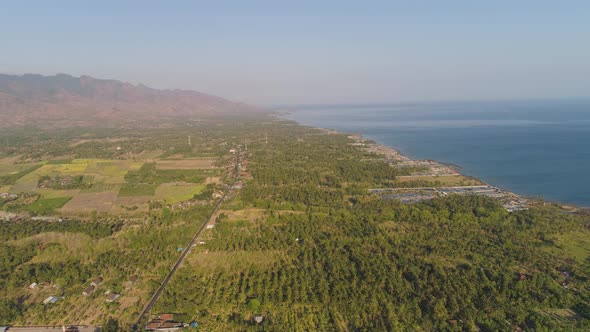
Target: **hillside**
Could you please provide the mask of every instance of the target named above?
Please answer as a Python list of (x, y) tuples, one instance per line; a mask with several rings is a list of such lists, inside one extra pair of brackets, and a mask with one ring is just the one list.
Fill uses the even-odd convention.
[(66, 74), (60, 74), (53, 76), (45, 76), (33, 74), (26, 74), (21, 76), (0, 74), (0, 127), (8, 127), (32, 125), (60, 127), (94, 125), (99, 124), (108, 126), (121, 123), (147, 122), (164, 118), (174, 118), (218, 116), (255, 111), (254, 107), (199, 92), (186, 90), (160, 90), (114, 80), (95, 79), (89, 76), (74, 77)]

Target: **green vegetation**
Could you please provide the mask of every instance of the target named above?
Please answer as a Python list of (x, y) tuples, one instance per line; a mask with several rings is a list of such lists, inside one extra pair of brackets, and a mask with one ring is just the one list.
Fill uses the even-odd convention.
[(89, 186), (89, 187), (85, 188), (80, 191), (82, 193), (96, 193), (112, 191), (119, 191), (120, 185), (121, 184), (107, 183), (94, 183)]
[(109, 221), (104, 221), (100, 223), (93, 223), (85, 221), (73, 220), (63, 220), (59, 222), (50, 222), (43, 220), (28, 220), (17, 223), (5, 221), (0, 221), (0, 227), (2, 231), (0, 239), (4, 241), (15, 240), (46, 232), (64, 232), (83, 233), (95, 238), (101, 238), (109, 236), (121, 230), (123, 223), (121, 220)]
[(135, 183), (126, 183), (121, 186), (119, 192), (119, 196), (123, 197), (128, 196), (153, 196), (158, 186), (157, 184)]
[(126, 183), (161, 184), (171, 182), (180, 182), (199, 183), (203, 181), (200, 170), (184, 170), (180, 169), (176, 170), (168, 170), (156, 169), (155, 164), (153, 163), (145, 163), (138, 171), (129, 171), (125, 177)]
[(26, 207), (26, 210), (34, 214), (48, 214), (61, 207), (73, 197), (56, 197), (54, 198), (40, 198), (36, 201)]
[(90, 188), (92, 178), (86, 177), (82, 175), (74, 176), (63, 176), (59, 175), (52, 177), (45, 175), (40, 178), (38, 182), (38, 186), (45, 188), (58, 189), (56, 190), (79, 189)]
[[(226, 206), (238, 212), (254, 207), (266, 212), (248, 221), (221, 215), (214, 229), (189, 265), (175, 277), (156, 306), (157, 312), (175, 312), (187, 314), (208, 330), (231, 330), (256, 329), (251, 316), (259, 313), (265, 317), (262, 328), (272, 330), (366, 331), (379, 330), (476, 330), (491, 331), (516, 329), (539, 330), (585, 329), (590, 327), (587, 315), (590, 273), (587, 252), (584, 260), (575, 260), (571, 249), (555, 247), (561, 234), (573, 233), (587, 239), (590, 235), (585, 218), (579, 216), (564, 214), (553, 206), (509, 214), (495, 200), (477, 196), (453, 196), (415, 205), (402, 205), (367, 194), (366, 188), (395, 186), (399, 172), (347, 146), (344, 135), (311, 135), (314, 130), (282, 126), (283, 134), (272, 134), (272, 143), (249, 141), (249, 170), (254, 178), (246, 183), (239, 196)], [(198, 258), (199, 255), (216, 258), (220, 263)], [(548, 313), (571, 312), (569, 317)], [(264, 259), (258, 255), (268, 253)]]
[[(8, 144), (0, 148), (0, 156), (43, 162), (50, 159), (73, 157), (23, 174), (12, 182), (28, 183), (44, 176), (93, 176), (92, 185), (79, 190), (39, 189), (2, 203), (2, 210), (47, 213), (66, 203), (57, 193), (72, 192), (83, 207), (102, 195), (122, 211), (119, 216), (100, 211), (60, 221), (0, 221), (0, 324), (60, 324), (64, 321), (107, 325), (114, 330), (128, 328), (178, 258), (177, 248), (183, 248), (211, 212), (215, 202), (212, 195), (231, 184), (234, 156), (228, 151), (239, 146), (245, 179), (222, 205), (212, 230), (207, 228), (150, 313), (154, 315), (172, 312), (183, 322), (197, 321), (202, 330), (223, 331), (265, 330), (272, 331), (505, 331), (516, 330), (533, 331), (590, 330), (590, 232), (587, 215), (564, 212), (551, 204), (539, 204), (528, 211), (508, 213), (496, 200), (477, 196), (451, 196), (409, 206), (368, 194), (367, 188), (417, 185), (421, 179), (399, 177), (409, 173), (384, 163), (378, 156), (351, 145), (347, 136), (309, 128), (263, 115), (249, 118), (186, 120), (142, 128), (100, 129), (73, 129), (57, 132), (14, 129), (0, 135)], [(218, 169), (162, 169), (189, 165), (187, 157), (214, 156)], [(102, 275), (104, 282), (89, 297), (81, 294), (92, 279)], [(106, 303), (104, 292), (110, 290), (122, 296), (117, 303)], [(220, 184), (203, 184), (205, 177), (220, 176)], [(48, 296), (61, 297), (56, 304), (41, 305)], [(168, 206), (190, 198), (190, 204)], [(139, 276), (135, 284), (128, 283), (132, 274)], [(254, 322), (254, 315), (264, 316), (261, 323)], [(186, 136), (191, 134), (192, 146), (186, 144)], [(46, 285), (28, 289), (32, 282)], [(457, 180), (441, 177), (440, 183)]]
[(37, 165), (30, 167), (21, 171), (6, 175), (0, 176), (0, 185), (14, 185), (18, 179), (42, 167), (42, 165)]
[(156, 189), (155, 194), (155, 198), (164, 200), (167, 204), (173, 204), (189, 200), (193, 198), (199, 194), (206, 186), (200, 185), (194, 185), (162, 184)]

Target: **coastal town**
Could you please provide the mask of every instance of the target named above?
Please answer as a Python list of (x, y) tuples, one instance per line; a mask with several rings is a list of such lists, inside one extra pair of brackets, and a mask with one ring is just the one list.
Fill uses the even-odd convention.
[(480, 180), (464, 176), (455, 167), (432, 160), (415, 160), (405, 156), (395, 149), (369, 140), (358, 134), (354, 134), (347, 137), (352, 141), (349, 145), (359, 147), (369, 153), (381, 156), (393, 166), (409, 171), (409, 175), (402, 175), (398, 177), (399, 185), (394, 188), (372, 188), (368, 191), (384, 199), (398, 200), (404, 204), (411, 204), (451, 195), (480, 195), (498, 199), (504, 208), (509, 212), (524, 210), (528, 209), (529, 200), (516, 194), (485, 183)]

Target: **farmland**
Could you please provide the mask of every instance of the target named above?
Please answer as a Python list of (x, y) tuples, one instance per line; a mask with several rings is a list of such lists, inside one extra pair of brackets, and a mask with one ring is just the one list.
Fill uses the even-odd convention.
[(0, 178), (3, 191), (20, 195), (29, 194), (38, 194), (38, 198), (8, 209), (17, 212), (27, 212), (35, 215), (58, 214), (83, 216), (93, 213), (120, 214), (122, 209), (128, 214), (134, 211), (141, 213), (146, 212), (149, 201), (159, 201), (165, 204), (175, 204), (191, 199), (203, 190), (209, 176), (219, 175), (221, 170), (213, 166), (215, 160), (211, 158), (187, 159), (180, 158), (160, 160), (156, 159), (144, 160), (123, 160), (92, 158), (80, 158), (76, 159), (43, 160), (32, 163), (0, 163)]

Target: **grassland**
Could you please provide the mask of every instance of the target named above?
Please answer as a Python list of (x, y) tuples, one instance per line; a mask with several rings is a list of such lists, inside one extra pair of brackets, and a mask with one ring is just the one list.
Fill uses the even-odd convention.
[(587, 234), (581, 233), (571, 233), (559, 236), (556, 242), (569, 256), (575, 257), (578, 261), (583, 262), (587, 260), (590, 256), (590, 239)]
[(154, 184), (135, 183), (127, 183), (123, 184), (119, 191), (119, 196), (123, 197), (128, 196), (154, 196), (155, 192), (158, 185)]
[(407, 176), (398, 176), (397, 181), (401, 185), (411, 183), (422, 184), (425, 186), (461, 186), (482, 185), (482, 182), (478, 180), (473, 178), (460, 175), (444, 175), (440, 176), (420, 175), (416, 175), (414, 176), (411, 175)]
[(47, 214), (52, 212), (61, 207), (69, 201), (73, 197), (56, 197), (52, 198), (41, 198), (26, 207), (27, 210), (35, 214)]
[(210, 158), (201, 158), (197, 159), (167, 159), (159, 160), (156, 164), (156, 168), (164, 170), (169, 169), (210, 169), (215, 168), (213, 164), (214, 160)]
[(205, 187), (204, 185), (196, 185), (173, 183), (166, 183), (157, 187), (155, 191), (155, 198), (163, 200), (169, 204), (173, 204), (188, 200), (192, 198), (195, 195), (201, 192)]

